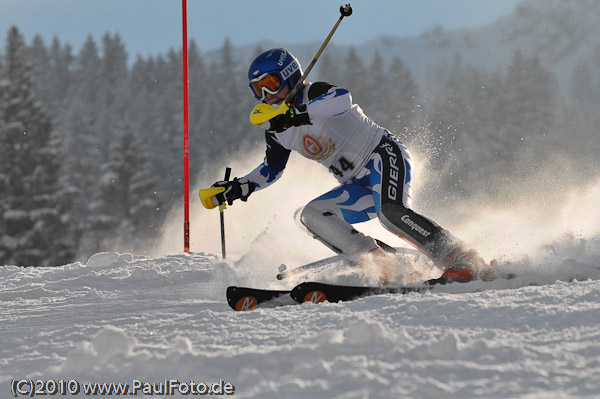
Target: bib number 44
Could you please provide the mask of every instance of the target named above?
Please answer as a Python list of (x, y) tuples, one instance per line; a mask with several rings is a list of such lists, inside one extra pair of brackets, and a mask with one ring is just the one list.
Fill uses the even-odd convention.
[(354, 169), (354, 164), (349, 161), (343, 157), (341, 157), (337, 162), (336, 164), (329, 167), (329, 169), (334, 175), (339, 176), (343, 176), (346, 172)]

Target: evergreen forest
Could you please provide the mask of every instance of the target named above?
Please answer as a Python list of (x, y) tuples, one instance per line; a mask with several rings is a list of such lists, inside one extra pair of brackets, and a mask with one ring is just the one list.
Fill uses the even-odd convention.
[[(88, 258), (94, 252), (114, 250), (117, 244), (134, 253), (143, 254), (173, 208), (183, 203), (183, 137), (182, 52), (173, 48), (165, 54), (131, 59), (119, 35), (106, 33), (100, 40), (90, 36), (80, 50), (54, 39), (48, 44), (38, 35), (28, 44), (16, 26), (8, 29), (0, 55), (0, 265), (59, 265)], [(484, 69), (463, 61), (458, 53), (450, 63), (433, 66), (420, 82), (399, 56), (387, 62), (378, 51), (366, 59), (350, 46), (341, 58), (324, 53), (309, 80), (326, 80), (350, 90), (354, 99), (375, 122), (393, 132), (415, 152), (420, 153), (435, 177), (424, 189), (426, 196), (438, 198), (440, 206), (449, 206), (470, 196), (510, 196), (525, 179), (552, 165), (556, 177), (548, 181), (561, 191), (565, 178), (575, 178), (583, 185), (599, 174), (600, 86), (591, 60), (582, 60), (571, 72), (569, 87), (562, 87), (535, 53), (516, 50), (501, 68)], [(197, 181), (199, 172), (220, 177), (224, 159), (264, 148), (264, 135), (247, 121), (255, 100), (248, 90), (247, 68), (253, 56), (266, 49), (257, 46), (250, 57), (240, 57), (228, 40), (215, 52), (203, 55), (193, 41), (189, 44), (190, 131), (190, 182)]]

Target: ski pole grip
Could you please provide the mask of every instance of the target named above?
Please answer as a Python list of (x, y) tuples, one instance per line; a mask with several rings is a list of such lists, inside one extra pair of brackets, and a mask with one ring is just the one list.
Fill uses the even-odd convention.
[[(219, 206), (219, 210), (221, 213), (221, 222), (222, 234), (224, 235), (223, 216), (223, 212), (226, 208), (227, 203), (225, 202)], [(224, 177), (224, 181), (229, 181), (231, 173), (231, 169), (230, 167), (226, 167), (225, 175)], [(223, 238), (224, 241), (224, 236)]]
[(345, 5), (340, 6), (340, 12), (342, 16), (343, 17), (347, 17), (351, 15), (352, 14), (352, 10), (351, 5), (350, 3)]

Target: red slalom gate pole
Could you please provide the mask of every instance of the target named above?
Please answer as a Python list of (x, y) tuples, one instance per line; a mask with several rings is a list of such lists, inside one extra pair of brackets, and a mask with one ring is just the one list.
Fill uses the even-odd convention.
[(189, 108), (188, 104), (189, 98), (188, 81), (188, 50), (187, 27), (187, 0), (182, 0), (182, 13), (183, 47), (182, 54), (183, 52), (183, 125), (184, 135), (183, 139), (184, 147), (184, 252), (190, 253), (190, 233), (189, 210)]

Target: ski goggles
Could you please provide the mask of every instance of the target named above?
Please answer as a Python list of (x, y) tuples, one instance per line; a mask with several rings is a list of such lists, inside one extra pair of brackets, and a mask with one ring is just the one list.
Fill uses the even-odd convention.
[(280, 92), (284, 86), (284, 82), (280, 76), (279, 72), (267, 72), (251, 80), (249, 86), (255, 97), (259, 100), (264, 100), (267, 93), (274, 95)]

